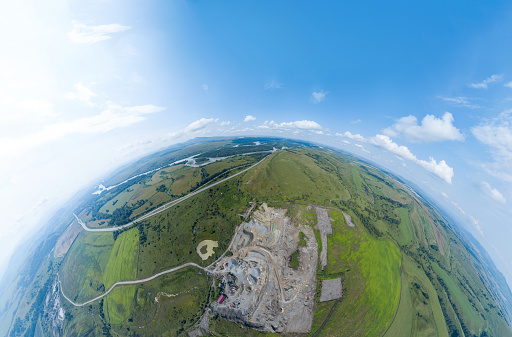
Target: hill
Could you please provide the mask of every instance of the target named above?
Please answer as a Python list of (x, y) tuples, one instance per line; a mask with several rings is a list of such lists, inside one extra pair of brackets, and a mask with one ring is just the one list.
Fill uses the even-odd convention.
[[(15, 300), (3, 298), (5, 323), (9, 336), (38, 335), (80, 336), (85, 335), (202, 335), (207, 330), (214, 335), (242, 336), (275, 333), (321, 336), (510, 336), (510, 292), (503, 278), (481, 246), (427, 199), (390, 173), (345, 154), (303, 142), (270, 138), (225, 138), (195, 142), (155, 153), (117, 171), (97, 189), (91, 189), (56, 225), (58, 231), (49, 234), (45, 244), (25, 262), (23, 282), (3, 282), (18, 292)], [(67, 253), (56, 256), (51, 250), (61, 236), (58, 249)], [(75, 238), (70, 233), (77, 230), (77, 218), (85, 226)], [(293, 320), (298, 313), (312, 319)], [(340, 281), (339, 291), (328, 288)], [(145, 214), (154, 214), (139, 221)]]

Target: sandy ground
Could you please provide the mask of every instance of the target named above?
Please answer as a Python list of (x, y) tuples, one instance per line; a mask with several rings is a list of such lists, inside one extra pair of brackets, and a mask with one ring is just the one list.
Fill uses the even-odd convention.
[(54, 257), (61, 257), (65, 255), (78, 235), (82, 229), (79, 225), (73, 222), (64, 232), (59, 238), (55, 246), (54, 253)]

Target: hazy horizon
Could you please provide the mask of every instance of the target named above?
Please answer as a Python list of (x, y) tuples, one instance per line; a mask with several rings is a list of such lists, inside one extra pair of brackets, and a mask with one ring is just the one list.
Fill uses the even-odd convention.
[(512, 248), (508, 242), (511, 236), (512, 164), (512, 49), (503, 42), (512, 32), (512, 3), (449, 4), (439, 1), (421, 5), (403, 2), (362, 4), (267, 2), (244, 4), (229, 2), (220, 7), (208, 2), (149, 2), (91, 1), (84, 3), (57, 0), (45, 5), (32, 0), (0, 4), (3, 50), (0, 60), (0, 163), (3, 219), (0, 231), (0, 274), (14, 251), (25, 240), (39, 231), (50, 216), (80, 189), (91, 187), (119, 166), (165, 147), (201, 136), (273, 136), (306, 140), (333, 146), (376, 163), (418, 185), (440, 205), (450, 210), (487, 250), (511, 286), (512, 282)]

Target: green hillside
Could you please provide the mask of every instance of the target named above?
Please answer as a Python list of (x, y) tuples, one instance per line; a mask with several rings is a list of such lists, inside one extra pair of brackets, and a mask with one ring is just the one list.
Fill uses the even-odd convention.
[[(162, 168), (98, 195), (89, 196), (74, 210), (88, 225), (102, 228), (131, 221), (153, 209), (199, 188), (235, 174), (265, 158), (261, 163), (246, 172), (202, 192), (129, 228), (113, 232), (80, 232), (64, 258), (49, 256), (36, 272), (38, 276), (21, 298), (9, 328), (9, 336), (22, 336), (37, 327), (43, 335), (50, 335), (56, 329), (63, 335), (179, 336), (194, 330), (209, 304), (218, 298), (219, 292), (214, 279), (197, 267), (189, 266), (142, 283), (117, 286), (107, 295), (82, 307), (74, 306), (60, 295), (60, 302), (66, 318), (55, 328), (53, 300), (59, 290), (79, 305), (101, 295), (117, 282), (143, 279), (190, 262), (204, 268), (218, 259), (227, 249), (238, 225), (243, 221), (252, 204), (284, 208), (294, 223), (312, 226), (317, 235), (320, 250), (322, 245), (313, 206), (321, 206), (329, 211), (333, 233), (327, 236), (327, 268), (317, 270), (317, 287), (311, 336), (512, 336), (502, 301), (496, 297), (495, 287), (486, 271), (490, 267), (472, 251), (468, 251), (464, 235), (434, 206), (387, 173), (357, 159), (334, 151), (285, 140), (249, 139), (226, 139), (160, 152), (119, 171), (122, 177), (109, 179), (115, 183), (190, 155), (199, 154), (197, 163), (215, 157), (230, 157), (201, 167), (192, 167), (181, 164)], [(219, 336), (253, 336), (266, 334), (214, 316), (210, 321), (210, 333)], [(322, 280), (342, 277), (343, 297), (338, 301), (318, 302)], [(219, 242), (213, 255), (204, 262), (194, 250), (203, 239)], [(354, 226), (350, 227), (343, 213), (350, 217)], [(281, 150), (269, 153), (274, 147)], [(55, 283), (58, 272), (60, 283)]]

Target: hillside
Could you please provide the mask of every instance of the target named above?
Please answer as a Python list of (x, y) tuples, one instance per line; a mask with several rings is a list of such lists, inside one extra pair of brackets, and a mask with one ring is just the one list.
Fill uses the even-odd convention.
[[(60, 230), (51, 234), (37, 252), (37, 268), (29, 258), (24, 268), (32, 274), (21, 283), (10, 282), (9, 286), (19, 292), (16, 303), (2, 297), (4, 312), (13, 312), (12, 320), (3, 322), (11, 336), (38, 335), (80, 336), (85, 335), (201, 335), (207, 328), (212, 335), (247, 336), (278, 332), (291, 335), (334, 336), (512, 336), (509, 324), (510, 310), (505, 298), (510, 298), (510, 291), (482, 247), (426, 199), (391, 175), (351, 156), (309, 144), (282, 139), (238, 138), (208, 140), (162, 151), (121, 169), (103, 183), (103, 188), (91, 190), (71, 211), (89, 228), (103, 231), (81, 231), (76, 238), (70, 234), (78, 225), (71, 213), (61, 217)], [(343, 297), (320, 302), (327, 280), (340, 280)], [(293, 331), (293, 314), (287, 314), (302, 307), (311, 317), (310, 325)], [(265, 306), (262, 285), (276, 284), (278, 302)], [(242, 271), (226, 273), (225, 269), (234, 270), (244, 263), (248, 265), (256, 283), (240, 283)], [(235, 309), (251, 291), (255, 294), (245, 312)], [(113, 227), (129, 224), (148, 212), (156, 214), (126, 228), (109, 231)], [(63, 255), (55, 256), (51, 250), (60, 236), (67, 239), (58, 242)], [(282, 323), (259, 324), (256, 318), (266, 316)], [(210, 253), (201, 253), (202, 242), (215, 242)], [(294, 283), (302, 270), (312, 283)], [(313, 263), (305, 258), (306, 251), (319, 254)], [(231, 289), (221, 288), (236, 275)], [(256, 258), (254, 251), (259, 249), (267, 257)], [(222, 293), (226, 295), (225, 303), (216, 303)], [(115, 286), (119, 281), (134, 281), (130, 284)]]

